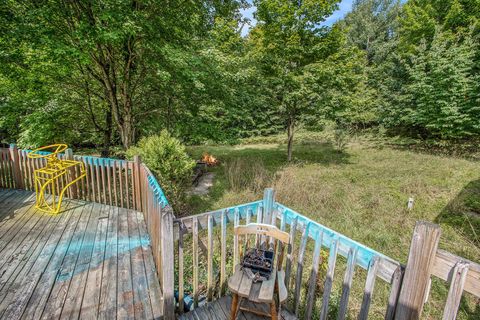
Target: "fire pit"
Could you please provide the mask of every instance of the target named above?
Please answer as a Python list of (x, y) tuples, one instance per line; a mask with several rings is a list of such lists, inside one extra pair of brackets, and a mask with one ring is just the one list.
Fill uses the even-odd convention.
[(250, 268), (253, 274), (257, 274), (262, 277), (266, 278), (268, 280), (271, 274), (273, 268), (274, 256), (274, 252), (269, 250), (265, 250), (257, 249), (253, 248), (248, 250), (245, 254), (243, 258), (242, 265), (245, 268)]

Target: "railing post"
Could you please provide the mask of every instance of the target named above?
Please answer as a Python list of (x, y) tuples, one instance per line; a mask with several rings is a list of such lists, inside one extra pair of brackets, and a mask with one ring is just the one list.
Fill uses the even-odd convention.
[(422, 313), (423, 308), (428, 290), (431, 272), (435, 259), (441, 232), (440, 226), (427, 222), (420, 221), (416, 223), (413, 235), (406, 268), (396, 310), (395, 317), (396, 320), (402, 320), (419, 319)]
[(267, 188), (264, 190), (263, 207), (263, 223), (268, 224), (272, 224), (272, 217), (274, 201), (274, 190), (271, 188)]
[(161, 238), (162, 273), (161, 277), (163, 293), (163, 301), (164, 319), (169, 320), (175, 318), (174, 280), (174, 236), (173, 223), (174, 215), (171, 206), (167, 206), (162, 209)]
[(141, 211), (142, 212), (143, 203), (142, 199), (142, 195), (143, 193), (141, 189), (142, 188), (141, 177), (141, 167), (141, 158), (139, 155), (135, 155), (134, 158), (134, 169), (133, 173), (135, 179), (134, 179), (136, 186), (135, 185), (136, 194), (135, 199), (136, 197), (136, 207), (137, 211)]
[(11, 144), (9, 149), (10, 153), (10, 157), (12, 161), (13, 177), (15, 185), (15, 188), (20, 189), (24, 189), (23, 182), (21, 171), (18, 149), (16, 145), (15, 144)]

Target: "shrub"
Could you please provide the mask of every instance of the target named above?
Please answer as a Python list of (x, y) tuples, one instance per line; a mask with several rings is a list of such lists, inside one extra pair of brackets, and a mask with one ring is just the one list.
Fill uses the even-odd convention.
[(141, 156), (142, 160), (150, 169), (156, 177), (164, 190), (169, 201), (176, 211), (180, 209), (183, 203), (186, 189), (191, 184), (192, 173), (195, 163), (187, 154), (184, 147), (179, 140), (173, 137), (164, 129), (160, 134), (143, 138), (139, 141), (137, 145), (128, 149), (126, 153), (127, 158), (131, 159), (136, 155)]

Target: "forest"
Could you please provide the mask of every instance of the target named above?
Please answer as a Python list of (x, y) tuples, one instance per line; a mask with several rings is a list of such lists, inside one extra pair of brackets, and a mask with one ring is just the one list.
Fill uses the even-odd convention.
[[(291, 156), (297, 130), (321, 131), (328, 126), (341, 130), (370, 130), (426, 140), (458, 142), (479, 138), (480, 134), (480, 66), (479, 33), (480, 3), (476, 0), (356, 0), (349, 14), (329, 27), (322, 23), (338, 6), (339, 0), (286, 1), (282, 0), (173, 0), (168, 2), (127, 0), (83, 1), (15, 1), (3, 0), (0, 10), (0, 141), (30, 148), (61, 141), (78, 148), (94, 148), (104, 156), (119, 154), (136, 144), (141, 138), (165, 131), (186, 144), (225, 143), (234, 144), (242, 138), (284, 133), (288, 144), (288, 160)], [(254, 15), (257, 22), (245, 37), (241, 30), (249, 23), (240, 11), (253, 5), (256, 9)]]

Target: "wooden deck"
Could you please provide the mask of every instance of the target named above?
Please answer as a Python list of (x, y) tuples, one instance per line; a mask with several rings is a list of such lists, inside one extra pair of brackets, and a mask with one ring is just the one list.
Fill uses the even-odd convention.
[[(179, 317), (179, 320), (201, 320), (205, 319), (220, 320), (230, 320), (230, 308), (232, 299), (230, 296), (226, 296), (212, 302), (208, 303), (201, 307), (197, 308), (192, 311), (185, 314)], [(241, 320), (271, 319), (269, 318), (258, 316), (252, 313), (246, 312), (241, 311), (236, 319)], [(295, 320), (298, 319), (290, 313), (284, 309), (282, 309), (281, 318), (283, 320)], [(268, 313), (268, 306), (264, 304), (256, 304), (250, 303), (249, 308), (253, 307), (261, 310)]]
[(0, 319), (58, 319), (62, 318), (103, 319), (157, 319), (161, 317), (161, 292), (154, 265), (149, 238), (142, 213), (135, 211), (91, 202), (68, 200), (64, 201), (64, 211), (56, 215), (42, 213), (34, 208), (34, 193), (26, 191), (0, 189)]

